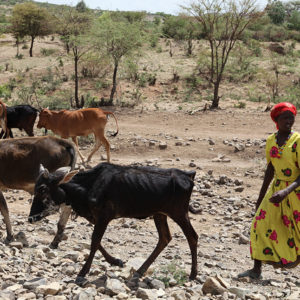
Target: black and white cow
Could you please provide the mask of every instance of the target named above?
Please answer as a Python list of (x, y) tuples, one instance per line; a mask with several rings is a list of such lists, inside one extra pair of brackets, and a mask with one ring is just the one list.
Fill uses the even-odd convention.
[[(27, 134), (29, 136), (34, 136), (33, 129), (34, 124), (37, 116), (38, 114), (38, 110), (33, 107), (29, 105), (18, 105), (14, 106), (6, 106), (7, 118), (7, 126), (10, 137), (13, 138), (12, 128), (17, 128), (20, 130), (24, 130)], [(3, 138), (8, 138), (7, 133), (6, 134), (2, 128), (2, 130), (0, 134), (0, 139)]]
[(136, 276), (143, 275), (155, 259), (171, 240), (171, 236), (167, 222), (167, 217), (171, 218), (180, 226), (188, 241), (191, 252), (192, 260), (190, 279), (194, 279), (197, 274), (197, 246), (198, 236), (191, 224), (188, 215), (190, 198), (194, 184), (195, 171), (183, 171), (175, 168), (166, 169), (147, 167), (123, 166), (106, 163), (101, 163), (92, 169), (75, 175), (74, 171), (69, 173), (61, 168), (52, 174), (41, 166), (40, 173), (36, 183), (34, 197), (28, 222), (35, 222), (55, 212), (60, 204), (65, 204), (71, 206), (75, 213), (85, 218), (95, 225), (92, 237), (90, 255), (75, 281), (79, 284), (85, 282), (85, 275), (89, 272), (95, 252), (99, 249), (109, 264), (123, 266), (122, 261), (111, 256), (101, 245), (101, 240), (110, 221), (114, 219), (124, 217), (141, 219), (153, 216), (159, 236), (158, 244), (150, 256), (137, 271)]

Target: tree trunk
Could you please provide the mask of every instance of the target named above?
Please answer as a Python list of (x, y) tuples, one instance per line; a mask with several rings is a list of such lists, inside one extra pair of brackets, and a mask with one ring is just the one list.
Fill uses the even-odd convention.
[(17, 55), (15, 56), (19, 57), (19, 39), (16, 40), (17, 51)]
[(117, 81), (116, 77), (117, 78), (118, 62), (115, 62), (115, 65), (113, 75), (113, 84), (110, 96), (110, 99), (109, 104), (112, 105), (114, 96), (116, 89), (117, 85)]
[(74, 69), (75, 74), (74, 78), (75, 86), (75, 93), (74, 97), (75, 97), (76, 108), (80, 108), (78, 93), (78, 63), (79, 59), (77, 53), (74, 57), (74, 63), (75, 71)]
[(188, 39), (188, 42), (187, 55), (190, 56), (192, 55), (192, 39)]
[(65, 43), (66, 47), (67, 54), (69, 54), (70, 50), (70, 47), (68, 42)]
[(218, 108), (219, 104), (219, 102), (220, 98), (218, 92), (219, 94), (219, 89), (220, 81), (217, 81), (213, 83), (214, 85), (214, 97), (213, 99), (211, 108)]
[(31, 36), (31, 43), (29, 53), (31, 58), (32, 56), (33, 58), (33, 45), (35, 37), (33, 36)]

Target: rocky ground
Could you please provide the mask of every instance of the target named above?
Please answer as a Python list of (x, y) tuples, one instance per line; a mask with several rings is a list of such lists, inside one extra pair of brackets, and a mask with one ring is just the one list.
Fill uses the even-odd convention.
[[(91, 234), (93, 227), (85, 220), (79, 217), (69, 221), (65, 232), (66, 238), (55, 251), (48, 247), (55, 233), (58, 215), (52, 216), (39, 223), (31, 225), (27, 221), (30, 195), (22, 191), (5, 191), (16, 240), (9, 245), (4, 244), (5, 230), (3, 222), (0, 223), (2, 237), (0, 241), (0, 299), (166, 299), (170, 300), (199, 299), (300, 299), (300, 276), (297, 268), (292, 270), (276, 270), (266, 265), (263, 270), (263, 278), (258, 280), (237, 279), (237, 274), (252, 266), (249, 251), (249, 230), (256, 200), (262, 181), (265, 164), (264, 149), (266, 137), (276, 129), (267, 113), (262, 112), (262, 108), (247, 110), (225, 108), (219, 111), (190, 113), (143, 110), (145, 111), (119, 109), (115, 111), (119, 121), (120, 133), (116, 138), (110, 138), (113, 163), (151, 165), (162, 167), (175, 167), (187, 170), (192, 169), (197, 171), (191, 204), (197, 214), (190, 214), (191, 221), (199, 236), (198, 251), (198, 275), (195, 281), (188, 281), (187, 276), (190, 272), (191, 258), (187, 242), (179, 227), (170, 219), (169, 223), (173, 239), (153, 264), (146, 275), (139, 280), (130, 280), (133, 273), (150, 254), (156, 244), (158, 236), (152, 219), (141, 220), (127, 219), (114, 220), (108, 228), (103, 239), (103, 245), (111, 254), (125, 261), (124, 268), (110, 266), (98, 252), (87, 277), (89, 283), (83, 287), (77, 286), (74, 281), (89, 252)], [(86, 156), (92, 146), (88, 139), (81, 139), (81, 148)], [(103, 149), (94, 156), (91, 166), (98, 163), (105, 158)], [(114, 120), (110, 119), (107, 130), (114, 131)], [(296, 121), (295, 129), (300, 130), (300, 122)], [(83, 169), (83, 165), (77, 164), (78, 168)]]

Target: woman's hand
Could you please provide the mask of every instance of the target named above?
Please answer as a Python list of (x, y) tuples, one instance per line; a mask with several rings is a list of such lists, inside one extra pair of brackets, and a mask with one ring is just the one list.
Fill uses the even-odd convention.
[(281, 190), (277, 192), (275, 192), (269, 200), (270, 202), (275, 203), (279, 203), (283, 201), (284, 199), (288, 194), (288, 192), (284, 189), (282, 190)]

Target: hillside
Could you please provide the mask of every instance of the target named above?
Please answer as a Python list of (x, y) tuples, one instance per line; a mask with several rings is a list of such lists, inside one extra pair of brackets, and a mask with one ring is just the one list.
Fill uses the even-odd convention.
[[(3, 193), (7, 201), (16, 241), (9, 245), (5, 243), (5, 225), (0, 218), (0, 299), (45, 299), (54, 300), (77, 299), (163, 299), (167, 300), (250, 299), (300, 299), (300, 277), (298, 268), (290, 270), (275, 270), (270, 266), (264, 266), (262, 280), (238, 279), (236, 275), (252, 266), (249, 250), (249, 232), (256, 202), (265, 170), (265, 139), (277, 129), (265, 108), (270, 104), (284, 100), (292, 101), (299, 109), (300, 101), (300, 44), (294, 39), (260, 41), (249, 37), (238, 42), (229, 60), (220, 90), (220, 109), (210, 110), (212, 88), (205, 79), (205, 66), (209, 61), (208, 42), (202, 39), (193, 41), (193, 54), (186, 56), (186, 42), (161, 37), (153, 40), (144, 40), (140, 54), (122, 61), (117, 78), (118, 85), (112, 107), (100, 106), (110, 97), (113, 69), (107, 61), (95, 60), (94, 56), (85, 57), (79, 64), (79, 95), (85, 98), (85, 107), (101, 107), (105, 110), (113, 111), (117, 118), (120, 130), (116, 137), (110, 137), (109, 132), (115, 131), (115, 121), (109, 118), (105, 133), (111, 145), (111, 163), (126, 165), (130, 164), (196, 171), (195, 185), (190, 202), (197, 214), (189, 214), (191, 222), (199, 237), (197, 253), (198, 265), (198, 275), (195, 281), (188, 281), (191, 264), (190, 250), (185, 236), (174, 221), (169, 221), (172, 240), (166, 248), (156, 259), (146, 275), (139, 280), (130, 281), (133, 273), (150, 254), (157, 242), (158, 235), (152, 218), (141, 220), (119, 218), (110, 223), (102, 240), (105, 250), (124, 261), (124, 268), (109, 265), (100, 253), (96, 253), (90, 272), (87, 276), (88, 284), (83, 287), (77, 286), (74, 281), (88, 255), (93, 226), (81, 217), (70, 219), (66, 227), (65, 236), (58, 249), (48, 248), (57, 228), (58, 213), (35, 224), (29, 224), (27, 220), (29, 212), (31, 195), (23, 191), (8, 190)], [(29, 56), (29, 37), (21, 40), (18, 57), (14, 38), (8, 32), (0, 35), (0, 98), (9, 105), (27, 103), (39, 108), (63, 109), (72, 107), (70, 101), (74, 94), (74, 65), (72, 53), (68, 55), (60, 37), (56, 34), (36, 39), (33, 50), (33, 58)], [(105, 151), (102, 146), (95, 154), (89, 165), (83, 165), (79, 158), (75, 168), (82, 171), (106, 160)], [(93, 146), (94, 140), (91, 136), (79, 138), (80, 150), (87, 157)], [(216, 282), (212, 278), (218, 281), (213, 292), (208, 292), (203, 288), (206, 283)], [(300, 122), (297, 116), (294, 129), (300, 132)], [(13, 129), (16, 137), (25, 136), (24, 132)], [(35, 127), (34, 132), (38, 137), (45, 132)], [(150, 33), (153, 23), (147, 24)], [(282, 54), (275, 53), (274, 48), (279, 49)], [(7, 5), (1, 0), (0, 7)]]

